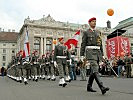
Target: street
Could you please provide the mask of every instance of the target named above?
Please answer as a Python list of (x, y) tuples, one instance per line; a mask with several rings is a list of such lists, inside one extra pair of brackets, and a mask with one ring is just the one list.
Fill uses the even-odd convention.
[(12, 80), (7, 77), (2, 78), (1, 76), (0, 79), (0, 100), (133, 100), (133, 78), (121, 78), (107, 77), (103, 77), (101, 78), (105, 86), (106, 86), (110, 87), (110, 91), (108, 92), (104, 95), (102, 95), (100, 90), (97, 85), (95, 81), (93, 86), (96, 91), (98, 92), (92, 93), (86, 91), (86, 87), (87, 81), (80, 81), (80, 79), (78, 76), (78, 80), (74, 81), (73, 81), (66, 86), (65, 88), (61, 87), (58, 86), (58, 78), (55, 82), (53, 81), (44, 80), (40, 80), (37, 82), (29, 81), (29, 84), (27, 85), (22, 84), (24, 83), (18, 83)]

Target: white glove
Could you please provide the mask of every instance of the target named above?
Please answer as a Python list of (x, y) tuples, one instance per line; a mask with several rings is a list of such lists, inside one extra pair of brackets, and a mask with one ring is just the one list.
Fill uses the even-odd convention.
[(57, 67), (57, 64), (55, 60), (54, 62), (54, 66)]
[(83, 62), (83, 61), (85, 57), (83, 56), (80, 57), (80, 58), (82, 62)]
[(70, 65), (72, 65), (72, 59), (70, 59)]

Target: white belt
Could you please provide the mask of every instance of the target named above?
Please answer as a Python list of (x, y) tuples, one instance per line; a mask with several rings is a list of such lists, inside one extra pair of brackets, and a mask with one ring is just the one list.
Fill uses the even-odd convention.
[(100, 49), (100, 47), (98, 46), (86, 46), (86, 49)]
[(66, 58), (66, 56), (58, 56), (55, 58)]
[(75, 57), (75, 55), (71, 55), (71, 57)]

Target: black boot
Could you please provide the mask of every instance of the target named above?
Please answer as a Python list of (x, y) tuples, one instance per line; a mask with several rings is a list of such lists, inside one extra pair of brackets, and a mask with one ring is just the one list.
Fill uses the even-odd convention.
[(92, 89), (92, 84), (94, 79), (94, 75), (92, 74), (91, 74), (88, 81), (87, 90), (89, 92), (95, 92), (97, 91)]
[(88, 84), (87, 87), (87, 91), (90, 92), (96, 92), (96, 90), (93, 90), (91, 86)]
[(103, 95), (108, 91), (109, 91), (109, 88), (107, 87), (101, 87), (101, 91)]
[(104, 87), (103, 84), (103, 83), (100, 79), (99, 73), (94, 73), (94, 76), (97, 83), (99, 87), (100, 88), (103, 95), (108, 91), (109, 91), (109, 88), (108, 87)]

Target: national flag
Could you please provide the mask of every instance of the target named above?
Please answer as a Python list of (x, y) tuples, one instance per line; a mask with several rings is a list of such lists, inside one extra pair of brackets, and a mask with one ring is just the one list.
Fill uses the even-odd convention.
[(67, 42), (64, 43), (64, 46), (65, 44), (68, 48), (69, 50), (71, 48), (71, 44), (73, 44), (76, 48), (79, 40), (80, 32), (80, 30), (78, 30), (71, 39), (68, 39)]
[(23, 58), (28, 58), (25, 60), (29, 60), (30, 49), (29, 42), (28, 37), (29, 39), (28, 34), (28, 30), (26, 28), (25, 40), (24, 41), (24, 45)]

